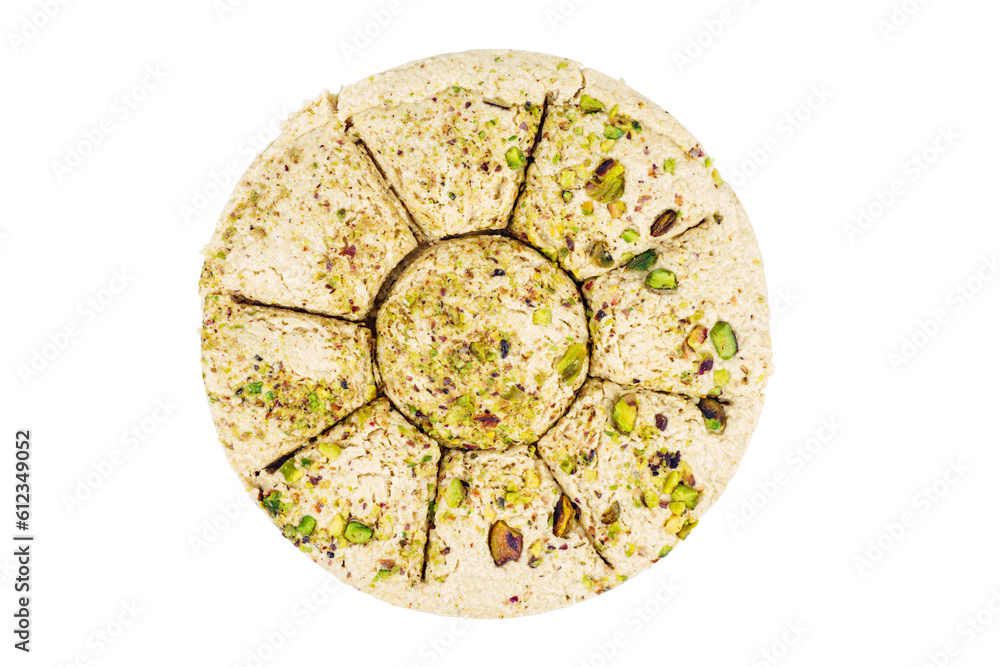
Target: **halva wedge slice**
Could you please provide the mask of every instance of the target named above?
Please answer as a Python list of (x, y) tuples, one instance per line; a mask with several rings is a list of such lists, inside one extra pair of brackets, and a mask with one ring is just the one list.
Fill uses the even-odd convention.
[(422, 605), (441, 613), (489, 618), (531, 614), (565, 606), (601, 593), (616, 583), (615, 577), (584, 534), (576, 517), (576, 510), (553, 479), (546, 466), (524, 445), (501, 452), (466, 452), (455, 449), (444, 454), (438, 485), (435, 515), (429, 543)]
[(525, 173), (547, 98), (568, 99), (581, 85), (577, 64), (540, 54), (506, 51), (476, 51), (433, 57), (363, 80), (341, 92), (338, 113), (360, 137), (410, 212), (421, 232), (431, 239), (506, 226)]
[[(552, 471), (557, 481), (580, 510), (580, 520), (604, 558), (613, 566), (616, 575), (633, 576), (667, 554), (679, 541), (685, 539), (731, 478), (750, 432), (740, 425), (721, 435), (710, 431), (697, 405), (680, 397), (622, 387), (612, 383), (594, 379), (588, 381), (568, 413), (537, 443), (539, 453)], [(746, 420), (755, 425), (755, 415), (746, 415)]]
[(292, 455), (275, 470), (263, 472), (257, 479), (260, 485), (259, 502), (287, 538), (313, 560), (350, 585), (378, 596), (395, 595), (420, 583), (428, 528), (428, 508), (435, 495), (439, 453), (437, 445), (407, 422), (382, 398), (360, 409), (325, 434)]
[(589, 323), (593, 346), (591, 373), (620, 384), (728, 401), (731, 397), (760, 395), (772, 370), (766, 286), (759, 248), (745, 213), (728, 185), (719, 190), (725, 199), (719, 215), (696, 226), (658, 251), (648, 250), (624, 267), (585, 282), (582, 289), (588, 304)]
[(201, 287), (203, 293), (231, 293), (253, 301), (355, 320), (365, 319), (389, 271), (417, 244), (399, 204), (365, 153), (346, 135), (334, 112), (335, 99), (325, 95), (307, 104), (287, 121), (280, 136), (261, 153), (242, 177), (222, 215), (206, 254)]
[(373, 366), (373, 335), (363, 326), (329, 318), (280, 309), (238, 303), (228, 296), (206, 296), (202, 337), (202, 364), (204, 380), (219, 437), (229, 452), (230, 462), (245, 479), (301, 445), (304, 439), (315, 437), (376, 396), (377, 389)]

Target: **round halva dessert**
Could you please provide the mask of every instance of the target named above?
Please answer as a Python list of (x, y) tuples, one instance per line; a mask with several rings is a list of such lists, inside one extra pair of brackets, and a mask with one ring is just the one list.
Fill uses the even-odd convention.
[(227, 458), (254, 498), (290, 542), (344, 583), (396, 605), (446, 615), (499, 618), (544, 612), (593, 597), (639, 574), (686, 539), (731, 480), (759, 419), (771, 366), (765, 281), (757, 242), (742, 207), (699, 143), (666, 112), (622, 83), (566, 59), (518, 51), (473, 51), (416, 61), (305, 103), (240, 179), (207, 250), (199, 290), (203, 299), (202, 366), (212, 415)]

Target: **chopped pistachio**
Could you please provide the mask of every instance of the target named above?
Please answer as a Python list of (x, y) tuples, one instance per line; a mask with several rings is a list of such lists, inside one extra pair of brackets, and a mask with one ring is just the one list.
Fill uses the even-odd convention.
[(342, 515), (336, 515), (329, 525), (327, 531), (333, 537), (339, 537), (344, 533), (347, 523), (346, 518)]
[(679, 501), (671, 501), (668, 506), (672, 514), (679, 515), (683, 513), (686, 509), (686, 503)]
[(706, 397), (700, 400), (698, 406), (703, 415), (706, 427), (710, 431), (720, 433), (724, 431), (726, 423), (725, 411), (722, 405), (714, 399)]
[(308, 535), (312, 534), (316, 527), (316, 522), (315, 518), (309, 515), (304, 515), (301, 519), (297, 527), (297, 531), (303, 535)]
[(714, 380), (717, 386), (723, 387), (727, 385), (730, 379), (730, 375), (728, 370), (724, 369), (714, 371)]
[(533, 325), (544, 325), (551, 324), (552, 318), (551, 310), (547, 309), (538, 309), (534, 311), (532, 318)]
[(625, 133), (622, 129), (612, 125), (606, 125), (604, 131), (604, 135), (607, 139), (614, 140), (620, 139)]
[(513, 169), (517, 169), (524, 166), (526, 161), (523, 152), (516, 146), (507, 149), (505, 156), (509, 168)]
[(614, 265), (614, 259), (610, 251), (608, 244), (602, 241), (594, 243), (589, 252), (592, 262), (596, 265), (602, 268), (608, 268)]
[(659, 498), (657, 493), (652, 490), (646, 490), (643, 495), (643, 502), (647, 508), (657, 507), (659, 502)]
[(627, 265), (627, 269), (637, 271), (647, 271), (652, 265), (656, 263), (658, 257), (655, 250), (650, 249), (634, 257)]
[(658, 554), (658, 558), (663, 558), (667, 556), (672, 550), (672, 546), (664, 546), (660, 551)]
[(738, 343), (734, 332), (730, 324), (723, 321), (719, 321), (712, 327), (710, 335), (714, 346), (720, 357), (724, 360), (731, 359), (738, 351)]
[(662, 236), (669, 232), (675, 224), (677, 217), (677, 212), (673, 210), (667, 210), (658, 217), (651, 226), (650, 231), (651, 236), (656, 237)]
[(281, 493), (278, 491), (272, 491), (268, 496), (263, 499), (262, 503), (265, 509), (267, 509), (272, 515), (276, 515), (281, 510)]
[(496, 566), (500, 567), (508, 562), (518, 560), (522, 552), (523, 539), (522, 534), (511, 528), (503, 521), (497, 521), (491, 528), (489, 534), (489, 542), (490, 552)]
[(287, 483), (293, 484), (303, 477), (305, 472), (295, 466), (294, 458), (290, 458), (283, 463), (279, 470), (284, 477)]
[(600, 148), (601, 152), (606, 154), (610, 152), (614, 148), (615, 144), (615, 140), (609, 139), (600, 142)]
[(601, 522), (605, 525), (610, 525), (619, 520), (621, 512), (619, 502), (616, 500), (601, 514)]
[[(612, 202), (607, 205), (609, 213), (613, 219), (620, 219), (625, 213), (627, 209), (625, 202), (618, 200), (613, 202)], [(635, 231), (633, 230), (626, 230), (626, 232), (631, 231)], [(624, 239), (624, 232), (623, 237)]]
[(565, 537), (576, 515), (576, 510), (568, 496), (562, 493), (555, 507), (553, 517), (553, 534), (560, 538)]
[[(639, 234), (637, 230), (630, 228), (624, 231), (621, 235), (622, 240), (623, 240), (627, 243), (632, 243), (639, 239)], [(612, 205), (620, 204), (624, 209), (624, 203), (619, 201), (609, 204), (609, 210)], [(620, 216), (614, 216), (614, 213), (612, 217), (621, 217)]]
[(502, 397), (506, 401), (514, 403), (521, 403), (525, 398), (525, 393), (516, 385), (512, 385)]
[(671, 494), (680, 482), (680, 473), (676, 470), (674, 470), (669, 473), (664, 481), (662, 492), (665, 494)]
[(612, 413), (612, 420), (615, 427), (620, 433), (631, 433), (634, 429), (638, 412), (638, 404), (636, 395), (632, 393), (624, 395), (618, 399), (613, 408)]
[(344, 534), (344, 537), (350, 542), (356, 544), (365, 544), (373, 537), (373, 530), (360, 522), (353, 521), (347, 524)]
[(606, 159), (596, 169), (593, 176), (585, 185), (585, 190), (590, 198), (601, 203), (608, 203), (620, 199), (624, 192), (625, 186), (625, 168), (612, 159)]
[(570, 190), (564, 190), (561, 192), (561, 196), (564, 201), (568, 203), (568, 202), (572, 201), (573, 197), (573, 192)]
[(671, 500), (675, 502), (683, 502), (688, 509), (694, 509), (698, 502), (701, 494), (696, 490), (682, 483), (677, 486), (672, 493)]
[(336, 460), (340, 455), (342, 451), (341, 447), (335, 444), (325, 443), (320, 443), (318, 446), (319, 451), (330, 460)]
[(585, 201), (581, 206), (581, 210), (583, 214), (588, 216), (593, 214), (594, 209), (593, 202), (589, 201)]
[(449, 484), (445, 493), (445, 503), (451, 508), (456, 508), (461, 505), (465, 497), (465, 488), (461, 480), (457, 478), (453, 478)]
[(587, 354), (587, 346), (581, 343), (577, 343), (570, 346), (560, 360), (556, 363), (556, 370), (560, 375), (564, 383), (571, 383), (581, 373)]
[(655, 291), (673, 290), (677, 288), (677, 284), (676, 275), (671, 271), (664, 269), (656, 269), (647, 274), (644, 282), (646, 286)]
[(559, 175), (559, 183), (562, 188), (567, 189), (573, 188), (577, 183), (577, 177), (575, 171), (571, 169), (564, 169)]
[(584, 94), (580, 97), (579, 105), (582, 111), (586, 114), (594, 113), (605, 110), (605, 106), (604, 103), (588, 95)]
[(679, 539), (684, 540), (698, 524), (698, 519), (693, 521), (687, 521), (683, 526), (680, 531), (678, 531), (677, 535)]
[(669, 534), (676, 534), (681, 530), (684, 525), (685, 521), (684, 517), (679, 515), (673, 515), (665, 522), (664, 527), (665, 531)]

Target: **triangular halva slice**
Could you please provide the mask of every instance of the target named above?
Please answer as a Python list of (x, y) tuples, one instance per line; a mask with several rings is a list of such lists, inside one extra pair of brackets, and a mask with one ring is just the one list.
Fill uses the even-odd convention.
[(647, 250), (665, 245), (671, 238), (718, 212), (718, 188), (723, 181), (698, 143), (671, 116), (623, 84), (591, 70), (583, 70), (586, 85), (570, 104), (550, 106), (533, 162), (528, 171), (525, 192), (514, 213), (510, 229), (519, 238), (534, 245), (580, 280), (605, 273)]
[(613, 566), (617, 575), (633, 576), (666, 554), (691, 532), (699, 518), (718, 497), (733, 474), (755, 424), (759, 406), (729, 414), (731, 425), (721, 435), (709, 432), (699, 408), (683, 398), (646, 391), (636, 391), (600, 380), (589, 380), (568, 413), (538, 443), (538, 450), (561, 486), (580, 509), (582, 523), (604, 558)]
[(405, 421), (383, 398), (363, 407), (307, 447), (298, 451), (275, 471), (261, 473), (259, 503), (298, 548), (345, 583), (377, 596), (397, 595), (420, 582), (428, 527), (428, 508), (435, 495), (439, 450), (435, 443)]
[(496, 618), (532, 614), (566, 606), (601, 593), (618, 582), (581, 530), (573, 508), (566, 500), (546, 467), (525, 445), (502, 451), (466, 452), (454, 449), (445, 453), (440, 472), (435, 515), (428, 544), (425, 585), (413, 606), (438, 613), (483, 618)]
[(652, 249), (631, 264), (585, 282), (582, 290), (588, 304), (589, 327), (593, 344), (591, 374), (622, 384), (725, 401), (737, 396), (760, 395), (772, 370), (766, 286), (759, 248), (745, 212), (727, 184), (719, 190), (724, 199), (720, 214), (675, 238), (657, 254)]
[(339, 96), (338, 114), (358, 134), (412, 215), (417, 226), (428, 238), (439, 238), (480, 230), (505, 228), (513, 208), (539, 127), (546, 98), (565, 103), (581, 86), (579, 66), (570, 61), (535, 53), (489, 50), (444, 55), (418, 61), (363, 80), (344, 89)]
[(334, 112), (335, 99), (325, 94), (289, 117), (279, 137), (261, 153), (243, 176), (221, 218), (206, 255), (202, 281), (202, 293), (233, 293), (254, 301), (356, 320), (364, 320), (389, 272), (417, 244), (402, 209), (365, 153), (346, 135)]
[(330, 318), (279, 309), (237, 303), (229, 297), (213, 295), (206, 298), (202, 337), (202, 359), (203, 375), (215, 425), (233, 466), (245, 479), (303, 444), (304, 439), (316, 436), (376, 396), (377, 389), (373, 363), (373, 338), (371, 332), (363, 326)]

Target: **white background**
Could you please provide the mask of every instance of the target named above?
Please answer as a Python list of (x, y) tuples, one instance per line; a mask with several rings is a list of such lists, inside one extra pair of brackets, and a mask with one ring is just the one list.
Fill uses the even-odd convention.
[[(351, 2), (6, 0), (0, 13), (2, 113), (0, 275), (3, 284), (0, 490), (3, 665), (288, 665), (294, 664), (463, 665), (996, 665), (1000, 649), (1000, 541), (998, 537), (997, 337), (1000, 234), (996, 208), (1000, 7), (995, 2), (912, 0), (628, 2), (506, 0), (495, 4), (417, 0)], [(333, 583), (249, 505), (221, 453), (204, 399), (199, 367), (199, 256), (236, 177), (301, 100), (418, 57), (485, 46), (523, 48), (567, 56), (626, 81), (670, 110), (699, 138), (746, 205), (763, 249), (772, 300), (776, 372), (759, 430), (730, 489), (684, 545), (648, 573), (596, 600), (535, 618), (467, 623), (394, 608)], [(15, 428), (33, 429), (33, 652), (13, 651), (13, 444)]]

